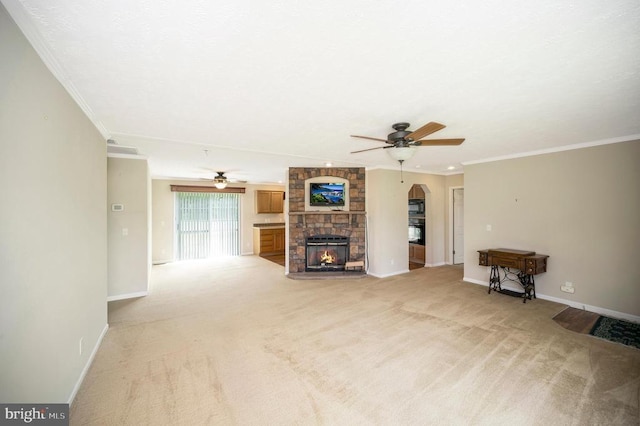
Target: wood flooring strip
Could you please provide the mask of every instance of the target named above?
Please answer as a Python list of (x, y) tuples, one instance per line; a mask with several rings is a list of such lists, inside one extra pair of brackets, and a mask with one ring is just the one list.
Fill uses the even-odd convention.
[(584, 334), (588, 334), (600, 316), (600, 315), (592, 312), (581, 310), (576, 308), (568, 307), (553, 318), (553, 320), (563, 327), (571, 331), (572, 331)]

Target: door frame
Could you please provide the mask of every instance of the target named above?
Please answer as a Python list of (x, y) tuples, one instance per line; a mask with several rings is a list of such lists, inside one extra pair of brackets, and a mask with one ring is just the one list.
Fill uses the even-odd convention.
[(448, 232), (449, 236), (448, 238), (449, 242), (446, 257), (446, 264), (450, 265), (454, 265), (454, 256), (453, 252), (454, 248), (454, 225), (453, 221), (454, 197), (454, 190), (460, 189), (464, 189), (464, 186), (453, 186), (449, 188), (449, 202), (448, 223), (449, 221)]

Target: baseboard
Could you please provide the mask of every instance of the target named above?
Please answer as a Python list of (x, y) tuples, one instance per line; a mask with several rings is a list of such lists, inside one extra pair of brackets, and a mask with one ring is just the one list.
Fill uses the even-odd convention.
[(160, 265), (168, 263), (171, 263), (175, 260), (171, 259), (166, 259), (168, 260), (156, 260), (152, 261), (152, 265)]
[(567, 300), (541, 294), (537, 294), (538, 298), (564, 304), (577, 309), (584, 310), (612, 318), (624, 320), (636, 323), (640, 323), (640, 316), (638, 316), (622, 312), (615, 311), (608, 309), (585, 304), (580, 302)]
[(374, 277), (379, 278), (385, 278), (398, 275), (404, 274), (410, 272), (409, 268), (404, 270), (398, 271), (386, 274), (378, 274), (367, 271), (367, 274)]
[(148, 295), (148, 291), (145, 291), (141, 292), (131, 293), (107, 297), (107, 302), (133, 298), (143, 297)]
[[(640, 323), (640, 316), (630, 314), (616, 311), (596, 306), (589, 305), (579, 302), (550, 296), (537, 292), (536, 294), (537, 298), (567, 305), (571, 307), (592, 312), (609, 317), (637, 323)], [(474, 279), (466, 277), (463, 277), (463, 281), (488, 287), (489, 283), (484, 281)]]
[(84, 367), (68, 399), (68, 404), (71, 406), (84, 380), (87, 373), (93, 362), (99, 348), (109, 328), (108, 322), (103, 329), (90, 355), (87, 360), (87, 362)]
[(474, 279), (473, 278), (463, 277), (463, 281), (475, 284), (486, 286), (488, 287), (488, 282), (483, 281)]
[(426, 267), (435, 267), (447, 265), (446, 264), (445, 262), (436, 262), (438, 263), (430, 264), (425, 264)]

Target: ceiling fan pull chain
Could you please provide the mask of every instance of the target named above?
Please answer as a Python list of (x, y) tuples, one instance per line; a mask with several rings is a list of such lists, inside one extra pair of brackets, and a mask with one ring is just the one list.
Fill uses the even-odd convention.
[(404, 160), (399, 160), (400, 165), (401, 177), (401, 183), (404, 183), (403, 176), (403, 164)]

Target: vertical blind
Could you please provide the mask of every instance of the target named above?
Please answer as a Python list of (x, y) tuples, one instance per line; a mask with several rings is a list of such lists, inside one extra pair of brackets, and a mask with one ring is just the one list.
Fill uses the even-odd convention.
[(239, 222), (240, 213), (239, 204), (239, 194), (229, 193), (176, 192), (175, 211), (177, 236), (176, 251), (176, 258), (181, 260), (192, 259), (199, 259), (218, 256), (232, 256), (240, 254)]

